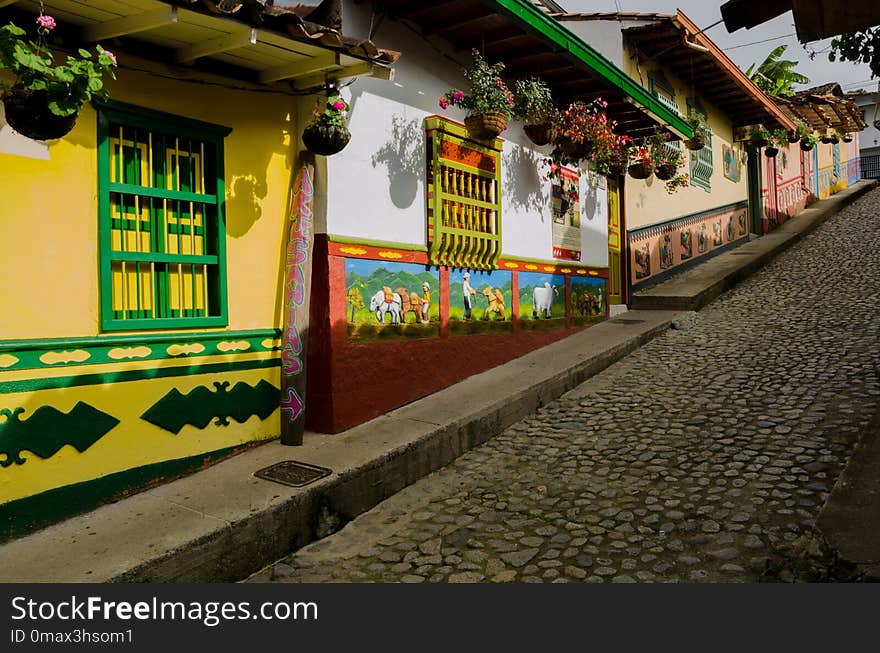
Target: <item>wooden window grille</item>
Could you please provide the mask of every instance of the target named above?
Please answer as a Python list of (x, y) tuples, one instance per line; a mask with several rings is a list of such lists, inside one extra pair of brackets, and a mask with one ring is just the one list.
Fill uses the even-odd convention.
[(100, 214), (102, 327), (107, 330), (223, 326), (227, 325), (223, 157), (223, 139), (230, 129), (112, 102), (100, 105), (99, 114), (99, 210)]
[(468, 138), (466, 130), (461, 126), (438, 117), (426, 118), (428, 201), (427, 214), (429, 259), (431, 264), (479, 270), (495, 270), (501, 251), (501, 141), (478, 142)]
[[(703, 189), (708, 192), (711, 191), (711, 177), (713, 173), (713, 160), (712, 137), (711, 130), (707, 128), (706, 133), (706, 144), (703, 149), (689, 152), (690, 165), (690, 184)], [(694, 100), (689, 99), (687, 103), (689, 112), (696, 111), (707, 117), (706, 113), (700, 105)]]
[(842, 171), (841, 158), (841, 148), (839, 143), (832, 144), (833, 172), (833, 173), (836, 178), (841, 178), (843, 175)]

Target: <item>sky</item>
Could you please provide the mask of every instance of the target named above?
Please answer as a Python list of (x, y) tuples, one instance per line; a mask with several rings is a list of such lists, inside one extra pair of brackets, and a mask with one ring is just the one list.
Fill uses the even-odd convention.
[[(749, 30), (741, 29), (731, 34), (722, 23), (707, 30), (705, 34), (713, 41), (744, 71), (752, 63), (762, 61), (771, 50), (781, 44), (788, 44), (784, 58), (798, 61), (797, 71), (811, 79), (811, 86), (834, 81), (839, 82), (845, 91), (853, 91), (858, 89), (877, 90), (878, 80), (872, 78), (868, 65), (848, 62), (828, 62), (827, 53), (831, 38), (802, 45), (797, 40), (791, 12), (787, 13)], [(673, 13), (679, 8), (702, 29), (721, 19), (719, 0), (556, 0), (570, 12), (610, 12), (621, 11)], [(811, 61), (808, 50), (822, 51)], [(774, 39), (765, 42), (749, 45), (767, 39)]]

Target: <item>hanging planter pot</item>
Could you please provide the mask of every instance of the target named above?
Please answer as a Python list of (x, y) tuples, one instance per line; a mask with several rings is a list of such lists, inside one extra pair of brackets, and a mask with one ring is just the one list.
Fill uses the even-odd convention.
[(813, 143), (809, 141), (801, 140), (800, 143), (800, 149), (803, 151), (811, 151), (814, 147), (814, 143)]
[(756, 138), (752, 137), (749, 141), (751, 145), (757, 148), (762, 148), (768, 145), (768, 140), (765, 138)]
[(574, 142), (566, 138), (561, 138), (557, 144), (561, 151), (569, 158), (574, 161), (579, 161), (587, 158), (593, 152), (593, 144), (585, 141), (581, 142)]
[(50, 111), (48, 105), (48, 94), (44, 91), (36, 91), (17, 89), (11, 89), (2, 96), (7, 121), (15, 131), (22, 135), (35, 140), (49, 140), (61, 138), (72, 130), (78, 116), (74, 114), (67, 116), (58, 116)]
[(779, 151), (779, 149), (775, 147), (765, 147), (764, 152), (765, 156), (769, 158), (773, 158), (777, 156)]
[(701, 150), (705, 147), (706, 143), (705, 135), (700, 134), (696, 134), (690, 139), (685, 140), (685, 144), (688, 150), (693, 151), (697, 151)]
[(638, 162), (628, 166), (628, 172), (631, 177), (642, 180), (649, 178), (653, 172), (653, 163)]
[(853, 137), (849, 135), (847, 135), (842, 139), (844, 143), (849, 143), (853, 141)]
[(840, 140), (839, 136), (835, 135), (830, 138), (830, 143), (833, 144), (839, 144)]
[(303, 142), (309, 151), (319, 155), (328, 156), (336, 154), (346, 147), (351, 137), (349, 130), (344, 125), (325, 125), (313, 123), (306, 127), (302, 135)]
[(793, 144), (799, 142), (800, 138), (794, 133), (789, 133), (789, 134), (787, 138), (789, 144)]
[(491, 140), (497, 137), (507, 128), (508, 118), (504, 113), (496, 112), (486, 113), (473, 114), (466, 117), (465, 124), (470, 136), (475, 139), (480, 140)]
[(659, 165), (654, 172), (655, 176), (662, 181), (667, 181), (673, 178), (678, 168), (674, 165), (668, 163)]
[(824, 136), (820, 137), (820, 142), (824, 144), (831, 144), (832, 142), (832, 138), (828, 136)]
[(549, 123), (529, 124), (523, 126), (524, 131), (528, 137), (535, 145), (542, 146), (549, 143), (553, 140), (554, 132), (553, 124)]

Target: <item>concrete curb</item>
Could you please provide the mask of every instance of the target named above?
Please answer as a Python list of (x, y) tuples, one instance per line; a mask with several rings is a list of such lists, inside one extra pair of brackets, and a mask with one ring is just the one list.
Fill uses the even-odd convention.
[(694, 311), (699, 310), (728, 290), (734, 287), (822, 224), (832, 216), (877, 186), (877, 181), (862, 180), (851, 187), (827, 199), (816, 202), (796, 217), (786, 222), (775, 231), (711, 259), (657, 285), (632, 295), (632, 308), (639, 310), (663, 310)]
[[(287, 448), (275, 442), (253, 449), (210, 468), (0, 546), (0, 582), (210, 582), (239, 580), (331, 531), (410, 484), (445, 465), (591, 377), (668, 329), (676, 313), (653, 311), (645, 314), (633, 312), (582, 331), (338, 435), (307, 434), (303, 447)], [(257, 469), (291, 458), (332, 468), (335, 474), (304, 488), (292, 488), (252, 477)]]

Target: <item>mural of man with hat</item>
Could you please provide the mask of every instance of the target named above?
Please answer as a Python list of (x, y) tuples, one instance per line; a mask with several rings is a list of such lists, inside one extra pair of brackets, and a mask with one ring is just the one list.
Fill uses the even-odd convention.
[(469, 272), (465, 272), (463, 276), (463, 293), (464, 313), (463, 320), (471, 320), (471, 298), (477, 294), (475, 290), (471, 286), (469, 282), (470, 276)]

